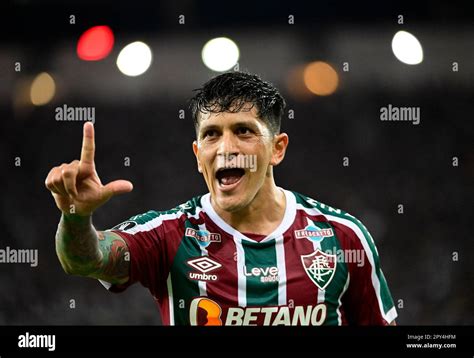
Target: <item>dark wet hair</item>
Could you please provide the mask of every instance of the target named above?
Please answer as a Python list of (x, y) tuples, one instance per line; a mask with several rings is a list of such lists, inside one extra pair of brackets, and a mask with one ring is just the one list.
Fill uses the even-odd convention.
[(264, 81), (258, 76), (253, 74), (242, 72), (227, 72), (213, 78), (204, 84), (201, 88), (194, 90), (196, 92), (190, 101), (190, 107), (196, 131), (198, 133), (200, 114), (207, 112), (214, 113), (229, 112), (236, 113), (242, 110), (249, 103), (256, 107), (259, 119), (263, 120), (267, 125), (273, 134), (278, 134), (280, 130), (281, 120), (286, 104), (284, 99), (276, 88), (268, 82)]

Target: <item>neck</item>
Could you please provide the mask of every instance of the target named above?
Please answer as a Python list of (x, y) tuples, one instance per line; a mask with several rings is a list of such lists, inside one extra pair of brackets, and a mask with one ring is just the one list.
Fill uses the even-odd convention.
[(263, 185), (256, 195), (252, 202), (245, 208), (236, 212), (229, 212), (221, 209), (214, 205), (213, 206), (216, 212), (222, 219), (239, 232), (266, 235), (271, 234), (280, 224), (283, 218), (286, 208), (286, 197), (283, 191), (276, 187), (274, 180), (272, 176), (266, 178)]

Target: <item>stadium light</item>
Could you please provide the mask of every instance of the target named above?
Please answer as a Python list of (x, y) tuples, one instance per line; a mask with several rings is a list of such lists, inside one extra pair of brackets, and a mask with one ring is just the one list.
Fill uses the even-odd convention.
[(113, 48), (114, 40), (114, 36), (112, 30), (107, 26), (95, 26), (84, 32), (79, 39), (77, 46), (77, 54), (80, 59), (87, 61), (97, 61), (103, 59), (109, 55)]
[(239, 57), (239, 49), (235, 42), (228, 38), (224, 37), (215, 38), (207, 42), (204, 46), (201, 53), (202, 59), (205, 65), (210, 69), (217, 72), (222, 72), (226, 71), (230, 69), (237, 64)]
[(151, 64), (152, 60), (152, 53), (150, 47), (146, 44), (140, 41), (136, 41), (125, 46), (120, 52), (117, 58), (116, 64), (120, 71), (124, 74), (128, 76), (138, 76), (142, 74), (147, 71)]
[(37, 106), (41, 106), (46, 104), (51, 101), (55, 94), (56, 87), (54, 79), (46, 72), (43, 72), (38, 75), (35, 78), (32, 82), (30, 90), (30, 99), (33, 105)]
[(405, 31), (398, 31), (394, 36), (392, 40), (392, 50), (397, 59), (402, 62), (406, 64), (413, 65), (421, 63), (423, 60), (423, 51), (422, 47), (420, 43), (416, 37), (410, 33)]
[(339, 77), (335, 69), (329, 64), (325, 62), (321, 61), (317, 61), (309, 64), (305, 67), (303, 75), (303, 79), (306, 86), (308, 90), (314, 94), (321, 96), (327, 96), (333, 94), (336, 90), (338, 86), (339, 81)]

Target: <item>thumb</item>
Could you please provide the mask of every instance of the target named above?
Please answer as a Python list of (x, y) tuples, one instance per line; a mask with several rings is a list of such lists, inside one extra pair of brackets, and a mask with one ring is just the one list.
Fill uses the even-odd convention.
[(132, 191), (133, 189), (133, 185), (130, 181), (124, 180), (117, 180), (112, 182), (111, 182), (104, 186), (104, 192), (107, 197), (111, 197), (117, 195), (127, 193)]

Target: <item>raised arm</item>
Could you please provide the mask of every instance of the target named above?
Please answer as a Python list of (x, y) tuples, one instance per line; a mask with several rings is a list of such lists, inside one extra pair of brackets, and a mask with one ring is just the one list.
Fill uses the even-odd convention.
[(46, 187), (51, 191), (57, 206), (61, 210), (62, 214), (56, 235), (56, 250), (58, 257), (66, 273), (102, 279), (112, 283), (122, 283), (127, 281), (129, 265), (128, 254), (128, 248), (124, 240), (118, 235), (111, 232), (102, 232), (95, 229), (92, 224), (92, 213), (115, 195), (130, 192), (133, 188), (132, 182), (124, 180), (117, 180), (103, 186), (96, 172), (94, 159), (95, 151), (94, 128), (91, 122), (86, 122), (84, 126), (84, 131), (81, 158), (70, 163), (54, 167), (49, 173), (45, 182)]

